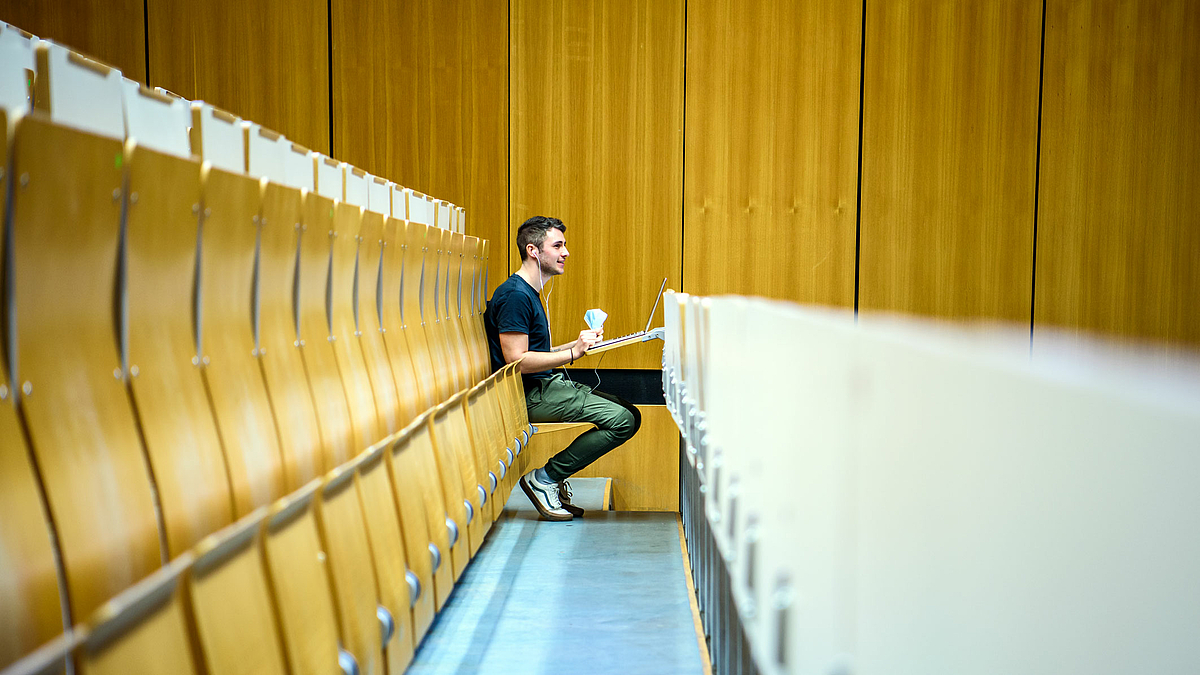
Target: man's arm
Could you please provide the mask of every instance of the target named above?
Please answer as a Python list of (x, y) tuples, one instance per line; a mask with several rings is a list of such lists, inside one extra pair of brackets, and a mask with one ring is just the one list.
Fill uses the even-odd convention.
[(528, 334), (517, 332), (498, 333), (505, 363), (511, 363), (522, 358), (520, 370), (523, 374), (548, 370), (566, 365), (575, 359), (581, 358), (591, 346), (599, 340), (593, 331), (583, 331), (576, 341), (560, 347), (550, 352), (528, 351)]

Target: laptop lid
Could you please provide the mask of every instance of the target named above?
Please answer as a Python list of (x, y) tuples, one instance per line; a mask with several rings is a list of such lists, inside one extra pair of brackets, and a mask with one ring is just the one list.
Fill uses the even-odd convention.
[(656, 299), (646, 323), (643, 333), (649, 332), (652, 320), (662, 296), (667, 279), (665, 276), (660, 286)]

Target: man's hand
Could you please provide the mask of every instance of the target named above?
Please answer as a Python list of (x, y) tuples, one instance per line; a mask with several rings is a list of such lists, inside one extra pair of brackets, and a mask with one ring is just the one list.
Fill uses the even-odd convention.
[(571, 348), (572, 358), (577, 359), (586, 354), (588, 350), (601, 341), (603, 334), (603, 328), (597, 331), (589, 330), (581, 331), (577, 340), (572, 344)]

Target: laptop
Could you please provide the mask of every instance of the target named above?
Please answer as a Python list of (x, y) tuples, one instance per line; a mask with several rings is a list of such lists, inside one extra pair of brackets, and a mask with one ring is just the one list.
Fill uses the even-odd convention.
[(598, 343), (588, 350), (588, 354), (593, 354), (600, 350), (635, 342), (642, 341), (643, 337), (650, 331), (650, 326), (664, 290), (667, 279), (664, 277), (661, 284), (653, 306), (649, 315), (644, 329), (635, 333), (604, 341)]

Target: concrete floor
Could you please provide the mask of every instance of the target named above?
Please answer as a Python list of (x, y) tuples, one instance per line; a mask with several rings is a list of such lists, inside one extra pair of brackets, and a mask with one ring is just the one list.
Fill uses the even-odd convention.
[[(659, 675), (703, 672), (684, 574), (676, 518), (674, 513), (589, 512), (585, 518), (566, 523), (541, 522), (535, 512), (510, 509), (495, 525), (421, 645), (408, 673), (584, 674)], [(511, 505), (527, 498), (517, 489), (513, 491)]]

